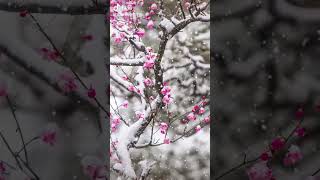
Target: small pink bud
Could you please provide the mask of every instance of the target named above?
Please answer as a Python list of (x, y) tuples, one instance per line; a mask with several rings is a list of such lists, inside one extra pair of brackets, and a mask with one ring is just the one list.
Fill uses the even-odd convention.
[(87, 96), (91, 98), (95, 98), (96, 96), (96, 90), (94, 88), (90, 87), (87, 92)]

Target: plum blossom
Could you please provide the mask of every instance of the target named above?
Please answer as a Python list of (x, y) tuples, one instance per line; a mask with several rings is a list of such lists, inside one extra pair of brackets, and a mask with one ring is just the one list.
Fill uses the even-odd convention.
[(58, 84), (60, 88), (61, 88), (63, 92), (68, 93), (75, 91), (78, 87), (78, 85), (76, 83), (75, 77), (69, 72), (65, 72), (61, 74), (60, 74), (58, 78)]
[(267, 152), (263, 152), (260, 156), (260, 160), (265, 161), (269, 161), (267, 160), (271, 159), (272, 155), (269, 151)]
[(44, 142), (46, 144), (50, 144), (48, 145), (53, 146), (55, 145), (57, 140), (56, 137), (56, 131), (54, 130), (47, 130), (43, 132), (40, 137), (43, 143)]
[(120, 117), (117, 116), (113, 118), (111, 124), (111, 128), (112, 132), (115, 132), (120, 124), (121, 120), (120, 121)]
[(203, 121), (206, 123), (210, 123), (210, 116), (206, 117), (205, 117)]
[(170, 144), (170, 139), (166, 138), (165, 138), (163, 143), (166, 144)]
[(291, 145), (283, 160), (283, 164), (286, 166), (292, 166), (294, 165), (302, 159), (303, 157), (302, 153), (299, 147), (295, 145)]
[(200, 109), (199, 105), (195, 105), (192, 110), (192, 112), (196, 112)]
[(170, 94), (166, 95), (165, 95), (162, 100), (162, 102), (166, 105), (170, 104), (172, 101), (172, 96), (171, 98)]
[(164, 86), (161, 90), (161, 94), (164, 95), (164, 96), (169, 94), (171, 90), (172, 89), (168, 86)]
[(136, 118), (139, 120), (142, 120), (146, 117), (144, 117), (144, 113), (137, 111), (134, 113), (136, 114)]
[(205, 109), (202, 107), (200, 108), (198, 113), (200, 114), (204, 114), (205, 113)]
[(136, 88), (132, 85), (129, 85), (128, 89), (130, 92), (134, 92)]
[(294, 135), (296, 135), (298, 137), (304, 137), (306, 133), (306, 129), (302, 127), (298, 127), (298, 129), (297, 127), (294, 133)]
[(271, 150), (276, 151), (280, 150), (284, 147), (285, 143), (285, 142), (284, 138), (279, 137), (275, 138), (271, 143), (270, 146)]
[(249, 180), (274, 180), (273, 173), (272, 175), (272, 170), (268, 167), (266, 162), (262, 161), (255, 164), (246, 171), (249, 178)]
[(142, 38), (145, 34), (145, 30), (141, 28), (139, 28), (135, 33), (138, 37)]
[(147, 79), (144, 79), (144, 84), (149, 87), (153, 85), (153, 81), (149, 78), (145, 78)]
[(154, 10), (153, 11), (157, 10), (158, 6), (157, 8), (157, 4), (153, 3), (150, 7), (150, 10)]
[(128, 101), (127, 100), (123, 102), (121, 106), (124, 108), (128, 108)]
[(187, 116), (188, 120), (193, 121), (197, 120), (196, 119), (196, 117), (194, 113), (189, 113)]
[(87, 92), (87, 96), (90, 98), (95, 98), (96, 96), (96, 90), (92, 87), (90, 87)]
[(145, 62), (143, 65), (144, 68), (149, 70), (152, 69), (153, 69), (154, 65), (154, 60), (151, 59), (146, 61)]
[(160, 131), (163, 135), (164, 134), (167, 132), (168, 128), (169, 127), (167, 123), (163, 122), (161, 123), (160, 124)]
[(153, 29), (154, 27), (154, 22), (152, 20), (149, 20), (148, 24), (147, 22), (147, 28), (149, 29)]
[(195, 127), (195, 131), (198, 132), (202, 129), (200, 125), (198, 125)]

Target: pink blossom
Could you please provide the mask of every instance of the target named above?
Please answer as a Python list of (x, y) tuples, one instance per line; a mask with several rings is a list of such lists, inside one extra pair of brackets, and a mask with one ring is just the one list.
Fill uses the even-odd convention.
[(210, 123), (210, 116), (206, 117), (205, 117), (203, 121), (206, 123)]
[(150, 7), (150, 10), (154, 10), (153, 11), (157, 10), (158, 6), (157, 8), (157, 4), (153, 3)]
[(146, 117), (144, 117), (144, 113), (137, 111), (136, 113), (135, 111), (136, 117), (138, 120), (142, 120)]
[(52, 130), (46, 130), (48, 131), (44, 131), (41, 135), (40, 137), (42, 141), (43, 142), (52, 146), (55, 145), (56, 141), (56, 131)]
[(74, 75), (68, 72), (64, 72), (66, 73), (62, 73), (59, 77), (58, 82), (59, 87), (61, 88), (63, 92), (68, 93), (75, 91), (78, 87), (76, 83), (75, 78), (76, 77), (72, 76)]
[(154, 22), (152, 20), (149, 20), (148, 24), (147, 22), (147, 28), (149, 29), (153, 29), (154, 27)]
[(92, 87), (90, 87), (87, 92), (87, 96), (90, 98), (95, 98), (96, 96), (96, 90)]
[(127, 100), (123, 102), (122, 105), (124, 108), (128, 108), (128, 101)]
[(151, 18), (151, 17), (150, 13), (146, 12), (148, 13), (145, 13), (145, 18), (146, 20), (150, 20)]
[(205, 109), (202, 107), (201, 107), (198, 113), (201, 114), (205, 113)]
[(273, 180), (274, 178), (272, 172), (272, 171), (267, 165), (265, 161), (262, 161), (255, 164), (246, 171), (248, 176), (249, 176), (249, 180)]
[(129, 80), (128, 76), (124, 75), (123, 77), (122, 75), (122, 79), (126, 81)]
[(200, 125), (197, 125), (195, 128), (195, 132), (198, 132), (202, 129)]
[(196, 119), (196, 117), (194, 113), (191, 113), (187, 115), (188, 120), (193, 121), (197, 120)]
[(23, 10), (19, 12), (20, 17), (25, 17), (30, 13), (26, 10)]
[(304, 117), (304, 109), (300, 107), (300, 108), (297, 109), (295, 113), (295, 117), (299, 120)]
[(166, 138), (164, 140), (164, 144), (170, 144), (170, 139)]
[(271, 150), (276, 151), (280, 150), (284, 147), (285, 143), (285, 142), (284, 138), (279, 137), (275, 138), (271, 143), (270, 146)]
[(165, 105), (169, 105), (172, 101), (172, 99), (170, 95), (170, 94), (166, 95), (165, 95), (162, 100), (162, 101)]
[(306, 133), (306, 129), (302, 127), (298, 127), (295, 131), (294, 134), (299, 137), (304, 137)]
[(115, 132), (120, 124), (121, 120), (120, 117), (117, 116), (112, 119), (111, 128), (112, 132)]
[(192, 112), (195, 112), (199, 110), (200, 109), (199, 105), (195, 105), (192, 110)]
[(145, 61), (145, 62), (143, 66), (144, 68), (149, 70), (153, 68), (154, 66), (154, 60), (149, 60)]
[(167, 86), (164, 86), (161, 90), (161, 94), (164, 95), (164, 96), (169, 94), (171, 90), (171, 88)]
[(141, 38), (142, 37), (145, 35), (145, 30), (141, 28), (140, 28), (134, 33)]
[(272, 156), (270, 152), (265, 152), (260, 155), (260, 160), (264, 161), (268, 161)]
[(287, 166), (292, 166), (294, 165), (303, 158), (303, 156), (299, 147), (295, 145), (291, 145), (283, 160), (284, 165)]
[(134, 92), (136, 88), (132, 85), (129, 85), (128, 89), (130, 92)]
[(146, 78), (144, 81), (144, 84), (149, 87), (150, 86), (154, 85), (153, 84), (153, 82), (150, 78)]
[(163, 122), (161, 123), (160, 124), (160, 132), (163, 134), (165, 134), (168, 128), (168, 124)]
[(190, 7), (190, 3), (188, 2), (187, 2), (184, 4), (185, 8), (189, 8)]

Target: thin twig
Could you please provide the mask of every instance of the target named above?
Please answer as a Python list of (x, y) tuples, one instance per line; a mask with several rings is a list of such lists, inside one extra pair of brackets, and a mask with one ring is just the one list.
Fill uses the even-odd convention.
[(9, 105), (9, 107), (14, 118), (20, 138), (23, 145), (24, 155), (25, 155), (26, 163), (29, 164), (29, 160), (28, 155), (26, 148), (26, 146), (24, 138), (21, 127), (16, 115), (14, 106), (13, 105), (10, 99), (9, 95), (7, 95), (6, 98)]

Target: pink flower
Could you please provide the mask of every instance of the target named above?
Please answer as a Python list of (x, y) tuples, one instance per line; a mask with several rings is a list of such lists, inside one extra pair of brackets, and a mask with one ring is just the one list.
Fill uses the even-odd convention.
[(306, 133), (306, 129), (302, 127), (298, 127), (295, 131), (294, 134), (299, 137), (304, 137)]
[(202, 107), (201, 107), (198, 113), (201, 114), (205, 113), (205, 109)]
[(56, 141), (56, 131), (50, 130), (46, 130), (48, 131), (43, 132), (40, 137), (42, 141), (43, 142), (52, 146), (55, 145)]
[(170, 144), (170, 139), (166, 138), (164, 140), (164, 144)]
[(287, 166), (292, 166), (294, 165), (303, 158), (303, 156), (299, 147), (295, 145), (291, 145), (289, 149), (289, 150), (285, 156), (285, 158), (283, 160), (284, 165)]
[(161, 123), (160, 124), (160, 132), (163, 134), (165, 134), (168, 128), (168, 124), (163, 122)]
[(112, 119), (111, 128), (112, 132), (115, 132), (120, 124), (121, 120), (120, 117), (117, 116)]
[(285, 143), (285, 140), (283, 138), (279, 137), (275, 138), (271, 143), (270, 146), (271, 150), (276, 151), (280, 150), (284, 147)]
[(195, 131), (198, 132), (202, 129), (200, 125), (198, 125), (195, 127)]
[(188, 2), (187, 2), (184, 4), (185, 8), (189, 8), (190, 7), (190, 3)]
[(172, 101), (172, 99), (169, 93), (168, 95), (166, 95), (163, 97), (162, 102), (166, 105), (170, 104)]
[(149, 60), (145, 61), (145, 62), (143, 66), (144, 68), (149, 70), (153, 68), (154, 66), (154, 60)]
[(300, 107), (300, 109), (299, 107), (295, 113), (295, 117), (299, 120), (304, 117), (304, 109)]
[(154, 22), (152, 20), (149, 20), (148, 24), (147, 22), (147, 28), (149, 29), (153, 29), (154, 25)]
[(195, 105), (192, 110), (192, 112), (195, 112), (199, 110), (200, 109), (199, 105)]
[(128, 108), (128, 101), (127, 100), (123, 102), (122, 105), (124, 108)]
[(58, 83), (59, 87), (61, 88), (63, 92), (68, 93), (75, 91), (78, 87), (77, 85), (74, 77), (73, 74), (69, 73), (70, 72), (66, 72), (64, 73), (59, 76)]
[(136, 113), (135, 111), (136, 117), (138, 120), (142, 120), (146, 117), (144, 117), (144, 113), (137, 111)]
[(145, 30), (141, 28), (140, 28), (134, 33), (141, 38), (142, 37), (145, 35)]
[(196, 115), (195, 117), (194, 113), (191, 113), (187, 115), (188, 120), (193, 121), (197, 120), (196, 119)]
[(128, 89), (130, 92), (134, 92), (135, 91), (135, 87), (133, 85), (129, 85)]
[(150, 7), (150, 10), (154, 10), (153, 11), (157, 10), (158, 6), (157, 8), (157, 4), (153, 3)]
[(270, 152), (265, 152), (260, 155), (260, 160), (264, 161), (268, 161), (272, 156)]
[(203, 121), (206, 123), (210, 123), (210, 117), (208, 116), (209, 117), (205, 117)]
[(164, 95), (164, 96), (169, 94), (171, 90), (171, 88), (167, 86), (164, 86), (161, 90), (161, 94)]
[(129, 80), (128, 76), (125, 75), (121, 78), (126, 81)]
[(150, 86), (154, 85), (153, 84), (153, 82), (150, 78), (146, 78), (144, 81), (144, 84), (149, 87)]
[(90, 87), (87, 92), (87, 96), (90, 98), (95, 98), (96, 96), (96, 92), (94, 88)]
[(20, 17), (25, 17), (30, 13), (26, 10), (23, 10), (19, 12)]
[(247, 170), (247, 175), (249, 176), (249, 180), (273, 180), (274, 178), (272, 174), (272, 170), (268, 167), (265, 161), (262, 161), (255, 164)]

